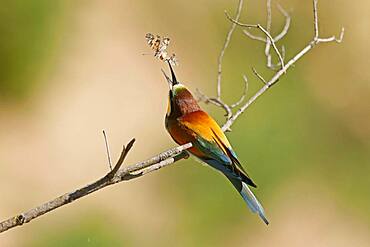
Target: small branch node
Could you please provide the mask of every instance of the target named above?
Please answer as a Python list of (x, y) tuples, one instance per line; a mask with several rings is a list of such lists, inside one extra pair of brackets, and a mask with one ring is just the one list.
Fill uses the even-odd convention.
[(24, 223), (25, 219), (24, 215), (22, 214), (19, 215), (15, 217), (16, 223), (18, 225), (22, 225)]
[(107, 178), (108, 177), (112, 179), (117, 172), (119, 170), (123, 163), (127, 155), (133, 146), (134, 142), (135, 142), (135, 138), (133, 138), (127, 145), (126, 147), (123, 145), (122, 151), (118, 160), (116, 164), (112, 170), (107, 174)]

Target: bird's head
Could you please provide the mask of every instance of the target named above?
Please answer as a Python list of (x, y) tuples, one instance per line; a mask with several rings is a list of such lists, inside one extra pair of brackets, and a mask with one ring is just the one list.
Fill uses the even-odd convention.
[(200, 110), (200, 108), (196, 100), (191, 93), (184, 85), (177, 81), (177, 79), (173, 69), (169, 61), (168, 60), (168, 64), (171, 72), (171, 79), (167, 76), (163, 70), (162, 71), (168, 83), (169, 87), (169, 99), (167, 113), (166, 117), (173, 117), (177, 118), (188, 113)]

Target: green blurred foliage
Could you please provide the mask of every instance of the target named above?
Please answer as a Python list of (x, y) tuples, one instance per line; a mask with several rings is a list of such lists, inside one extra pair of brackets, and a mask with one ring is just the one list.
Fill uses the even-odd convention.
[(55, 43), (59, 26), (58, 23), (63, 7), (63, 1), (34, 0), (30, 1), (26, 0), (8, 0), (1, 1), (0, 16), (0, 96), (1, 100), (22, 98), (32, 89), (38, 81), (40, 74), (41, 68), (47, 64), (47, 60), (50, 55)]
[(63, 224), (56, 225), (55, 228), (47, 230), (41, 230), (46, 233), (41, 235), (37, 238), (34, 238), (26, 245), (32, 247), (48, 247), (52, 246), (57, 247), (94, 247), (117, 246), (131, 246), (130, 236), (123, 234), (120, 229), (112, 227), (112, 222), (109, 221), (109, 217), (105, 217), (101, 214), (95, 212), (93, 215), (92, 209), (87, 215), (71, 218), (66, 226), (60, 226)]

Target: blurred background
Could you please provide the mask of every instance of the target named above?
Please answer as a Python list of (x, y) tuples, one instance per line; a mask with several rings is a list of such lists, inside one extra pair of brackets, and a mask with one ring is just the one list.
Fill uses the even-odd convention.
[[(254, 191), (263, 204), (271, 224), (267, 227), (251, 213), (226, 179), (214, 171), (190, 159), (138, 179), (112, 186), (0, 235), (0, 246), (263, 246), (370, 246), (370, 83), (369, 56), (370, 28), (368, 14), (370, 3), (363, 0), (355, 4), (344, 0), (319, 2), (320, 31), (323, 36), (339, 34), (341, 26), (347, 28), (343, 44), (322, 44), (309, 53), (237, 121), (228, 135), (240, 160), (259, 187)], [(234, 14), (238, 1), (202, 0), (194, 2), (163, 0), (56, 1), (40, 0), (2, 0), (0, 11), (0, 220), (7, 218), (95, 180), (109, 171), (101, 129), (108, 132), (113, 159), (117, 158), (122, 145), (134, 137), (138, 140), (126, 161), (126, 165), (145, 159), (175, 145), (164, 129), (164, 118), (167, 106), (167, 85), (160, 70), (167, 66), (144, 53), (151, 53), (144, 37), (147, 32), (169, 36), (172, 40), (170, 50), (175, 52), (181, 63), (176, 69), (178, 78), (194, 91), (198, 88), (209, 95), (216, 93), (217, 58), (230, 25), (223, 14), (224, 9)], [(262, 85), (251, 72), (252, 65), (268, 79), (273, 73), (265, 68), (264, 45), (260, 42), (248, 39), (237, 29), (224, 59), (223, 90), (226, 102), (235, 102), (243, 88), (242, 73), (249, 77), (249, 97)], [(284, 44), (289, 59), (313, 38), (312, 0), (280, 0), (281, 4), (291, 13), (292, 23), (289, 33), (278, 45)], [(265, 1), (246, 1), (240, 20), (251, 23), (265, 23), (266, 11)], [(285, 21), (274, 6), (273, 13), (273, 33), (279, 33)], [(204, 106), (222, 125), (224, 120), (222, 111), (214, 107)]]

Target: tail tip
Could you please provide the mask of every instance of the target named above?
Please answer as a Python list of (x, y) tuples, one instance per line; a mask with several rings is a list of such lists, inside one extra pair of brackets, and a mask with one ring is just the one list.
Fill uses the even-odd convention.
[(259, 214), (260, 218), (263, 220), (266, 225), (269, 225), (269, 221), (267, 219), (263, 214)]

